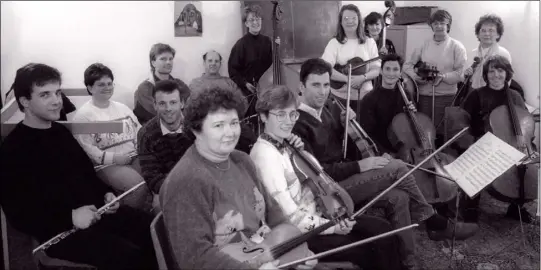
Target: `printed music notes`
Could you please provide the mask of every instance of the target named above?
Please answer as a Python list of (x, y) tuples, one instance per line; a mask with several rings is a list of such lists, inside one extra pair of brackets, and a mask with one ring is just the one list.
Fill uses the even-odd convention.
[(472, 197), (525, 157), (525, 154), (517, 150), (488, 131), (487, 133), (474, 144), (464, 153), (453, 162), (444, 167), (451, 176), (464, 191), (468, 196)]

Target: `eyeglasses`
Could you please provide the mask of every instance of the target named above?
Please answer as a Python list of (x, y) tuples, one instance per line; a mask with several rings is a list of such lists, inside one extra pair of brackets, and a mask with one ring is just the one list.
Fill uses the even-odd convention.
[(358, 17), (356, 16), (350, 17), (346, 16), (342, 18), (344, 19), (342, 20), (347, 21), (357, 21), (358, 19)]
[[(281, 122), (285, 121), (288, 115), (286, 112), (282, 111), (278, 113), (274, 113), (269, 111), (269, 114), (275, 115), (278, 121)], [(300, 114), (299, 112), (295, 110), (296, 111), (291, 111), (289, 114), (289, 118), (291, 121), (295, 121), (299, 119)]]
[(247, 21), (251, 23), (258, 22), (262, 21), (262, 18), (260, 17), (254, 17), (256, 18), (251, 18), (247, 20)]

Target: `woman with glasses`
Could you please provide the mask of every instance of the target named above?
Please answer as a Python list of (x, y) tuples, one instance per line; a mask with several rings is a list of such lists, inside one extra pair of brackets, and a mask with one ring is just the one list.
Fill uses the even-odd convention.
[[(236, 259), (227, 253), (227, 247), (231, 244), (242, 242), (258, 242), (264, 240), (276, 226), (286, 227), (298, 233), (300, 232), (288, 222), (280, 208), (272, 200), (269, 193), (264, 189), (251, 159), (246, 153), (235, 150), (241, 132), (240, 121), (246, 109), (246, 102), (240, 93), (231, 89), (219, 88), (207, 88), (191, 98), (184, 109), (185, 119), (184, 124), (185, 130), (195, 136), (195, 141), (168, 175), (160, 191), (160, 198), (167, 234), (179, 269), (276, 269), (277, 262), (258, 263), (253, 261), (247, 262)], [(310, 269), (316, 264), (317, 259), (298, 266), (298, 269)], [(314, 254), (305, 248), (306, 256)]]
[[(449, 12), (442, 10), (438, 10), (431, 15), (428, 23), (431, 27), (433, 32), (433, 36), (427, 40), (419, 47), (415, 49), (410, 58), (404, 65), (404, 72), (416, 81), (418, 85), (418, 110), (432, 118), (434, 125), (438, 124), (444, 115), (445, 108), (450, 106), (457, 91), (457, 85), (462, 79), (462, 73), (467, 59), (465, 47), (461, 42), (449, 36), (452, 23), (452, 18)], [(436, 144), (441, 145), (443, 137), (443, 125), (440, 125), (437, 131), (437, 137)], [(433, 72), (428, 69), (423, 69), (422, 66), (433, 67), (438, 72)], [(421, 65), (420, 68), (415, 68)]]
[[(294, 170), (291, 160), (292, 150), (284, 145), (286, 141), (295, 147), (302, 149), (304, 144), (300, 138), (291, 133), (300, 114), (297, 110), (300, 104), (295, 93), (285, 86), (275, 86), (262, 90), (256, 106), (256, 110), (264, 123), (264, 131), (260, 136), (251, 151), (250, 155), (255, 164), (260, 178), (266, 190), (273, 197), (289, 220), (303, 232), (307, 232), (330, 221), (322, 216), (321, 206), (316, 205), (316, 200), (311, 190), (306, 182), (301, 183)], [(391, 225), (384, 220), (364, 215), (352, 222), (345, 220), (333, 226), (307, 241), (309, 249), (317, 253), (322, 252), (366, 238), (380, 234), (391, 230)], [(397, 237), (393, 236), (341, 252), (322, 259), (336, 261), (349, 261), (365, 269), (400, 269), (400, 265), (398, 249), (399, 243)]]
[(481, 61), (474, 71), (470, 63), (464, 72), (464, 77), (471, 76), (471, 89), (477, 89), (487, 85), (482, 76), (484, 63), (491, 56), (498, 55), (502, 56), (508, 60), (510, 64), (512, 63), (509, 51), (498, 44), (504, 32), (504, 25), (502, 20), (499, 16), (492, 14), (488, 14), (481, 17), (475, 26), (475, 34), (480, 43), (477, 48), (474, 49), (471, 56), (472, 62), (475, 57), (479, 57)]
[[(230, 78), (237, 84), (247, 99), (248, 105), (246, 116), (251, 116), (255, 114), (255, 104), (257, 99), (256, 90), (257, 84), (264, 73), (270, 68), (273, 59), (272, 50), (272, 42), (270, 38), (260, 33), (262, 25), (261, 8), (257, 5), (245, 7), (243, 17), (243, 21), (248, 30), (246, 34), (236, 42), (231, 51), (228, 63), (228, 69)], [(257, 118), (254, 117), (251, 123), (255, 126), (257, 123)]]
[[(358, 57), (365, 61), (378, 57), (378, 48), (374, 39), (366, 36), (360, 11), (354, 4), (343, 5), (339, 13), (336, 36), (329, 41), (321, 58), (330, 64), (334, 67), (331, 78), (332, 81), (341, 82), (335, 85), (341, 85), (339, 88), (331, 90), (332, 94), (338, 98), (343, 104), (346, 104), (347, 94), (347, 72), (343, 71), (341, 67), (347, 65), (349, 60)], [(367, 72), (361, 75), (353, 75), (351, 79), (351, 90), (350, 94), (351, 101), (350, 105), (352, 109), (357, 110), (361, 99), (367, 93), (373, 89), (372, 80), (379, 75), (381, 61), (377, 60), (370, 63), (366, 66)]]
[[(74, 115), (73, 121), (93, 122), (102, 121), (123, 121), (123, 133), (115, 133), (77, 134), (76, 138), (93, 162), (100, 167), (97, 172), (98, 177), (114, 190), (117, 195), (126, 191), (144, 180), (142, 176), (137, 153), (137, 134), (141, 126), (132, 111), (124, 104), (111, 100), (114, 90), (114, 77), (111, 69), (100, 63), (96, 63), (89, 66), (84, 73), (84, 82), (91, 99), (80, 107)], [(123, 200), (127, 205), (139, 209), (150, 211), (152, 206), (152, 194), (145, 184), (134, 191)]]
[(385, 39), (385, 47), (383, 47), (383, 31), (382, 31), (385, 26), (383, 17), (380, 13), (376, 12), (372, 12), (366, 16), (364, 20), (365, 29), (365, 34), (369, 37), (373, 38), (375, 40), (380, 54), (397, 54), (393, 43), (389, 39)]

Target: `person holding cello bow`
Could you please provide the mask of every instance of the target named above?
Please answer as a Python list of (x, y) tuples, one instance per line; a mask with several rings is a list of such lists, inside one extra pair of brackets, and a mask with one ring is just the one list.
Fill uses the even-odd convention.
[[(256, 105), (256, 110), (259, 114), (264, 124), (264, 131), (259, 137), (250, 153), (264, 186), (275, 200), (292, 223), (304, 233), (312, 231), (336, 217), (339, 211), (335, 211), (332, 203), (317, 203), (321, 200), (337, 201), (340, 207), (353, 209), (353, 203), (347, 192), (337, 184), (333, 182), (331, 186), (340, 196), (325, 198), (315, 196), (325, 192), (311, 191), (319, 186), (315, 179), (304, 179), (300, 180), (296, 173), (305, 176), (311, 174), (302, 170), (308, 168), (298, 164), (306, 155), (316, 162), (312, 155), (302, 150), (303, 144), (299, 137), (291, 133), (294, 125), (299, 116), (297, 95), (285, 86), (274, 86), (262, 90)], [(352, 221), (344, 219), (320, 233), (310, 238), (307, 242), (309, 249), (317, 253), (325, 251), (369, 237), (381, 234), (391, 230), (390, 224), (386, 221), (379, 218), (363, 215)], [(333, 261), (349, 261), (364, 269), (401, 269), (398, 247), (398, 238), (394, 236), (341, 252), (327, 258)], [(325, 209), (327, 205), (332, 205), (330, 209)], [(292, 145), (296, 146), (297, 151), (293, 150)]]
[[(374, 141), (380, 153), (386, 153), (409, 164), (415, 164), (422, 160), (426, 155), (434, 150), (434, 127), (430, 119), (425, 115), (417, 111), (409, 92), (404, 90), (401, 79), (403, 61), (401, 56), (390, 54), (382, 57), (382, 84), (365, 96), (361, 104), (361, 111), (362, 117), (359, 124)], [(449, 210), (456, 211), (454, 199), (457, 195), (458, 187), (453, 181), (435, 174), (430, 174), (425, 171), (418, 170), (414, 174), (418, 185), (428, 202), (436, 206), (441, 214), (445, 214)], [(434, 160), (438, 164), (428, 162), (427, 166), (445, 176), (447, 176), (441, 166), (453, 162), (453, 157), (441, 152), (438, 156), (440, 160)]]
[[(230, 78), (238, 85), (248, 102), (247, 117), (255, 115), (255, 104), (257, 100), (257, 89), (260, 80), (273, 63), (273, 45), (270, 38), (260, 33), (262, 26), (262, 19), (261, 8), (258, 4), (245, 7), (243, 15), (243, 21), (248, 30), (246, 34), (238, 40), (232, 48), (228, 61), (228, 69)], [(250, 121), (255, 126), (257, 123), (257, 119)], [(279, 37), (275, 41), (278, 45), (280, 42)]]
[[(214, 88), (207, 88), (189, 99), (184, 110), (184, 131), (193, 133), (195, 141), (168, 175), (160, 191), (160, 201), (167, 233), (174, 257), (179, 269), (275, 269), (278, 264), (293, 259), (305, 258), (313, 253), (303, 244), (291, 249), (286, 240), (302, 232), (289, 222), (278, 205), (265, 190), (257, 174), (256, 169), (248, 154), (235, 150), (240, 134), (240, 118), (244, 115), (247, 104), (241, 93), (230, 89)], [(270, 254), (278, 256), (272, 258), (260, 256), (253, 259), (254, 254), (259, 254), (257, 246), (252, 250), (252, 242), (270, 246)], [(314, 260), (298, 266), (298, 269), (310, 269), (318, 262)]]
[[(312, 153), (321, 164), (325, 172), (347, 190), (355, 204), (363, 203), (382, 190), (390, 186), (409, 170), (402, 161), (392, 159), (388, 154), (381, 157), (373, 156), (357, 160), (348, 157), (344, 158), (342, 151), (342, 140), (345, 130), (345, 117), (333, 114), (325, 105), (330, 91), (330, 79), (333, 68), (326, 62), (318, 58), (307, 60), (302, 64), (300, 74), (300, 82), (301, 103), (299, 107), (300, 116), (293, 129), (293, 133), (302, 138), (307, 151)], [(434, 240), (451, 239), (453, 232), (454, 222), (436, 213), (420, 191), (412, 174), (384, 196), (382, 203), (392, 209), (385, 211), (391, 214), (390, 221), (394, 228), (406, 226), (410, 224), (425, 221), (429, 237)], [(473, 235), (478, 229), (478, 225), (459, 222), (456, 226), (456, 239), (463, 240)], [(402, 232), (401, 237), (403, 242), (404, 256), (411, 256), (414, 251), (414, 242), (412, 233), (406, 236)], [(357, 152), (352, 150), (350, 156)]]
[[(462, 74), (467, 59), (465, 47), (461, 42), (449, 36), (452, 23), (452, 17), (450, 13), (441, 9), (434, 12), (431, 16), (428, 23), (432, 28), (434, 35), (419, 47), (415, 49), (410, 58), (406, 60), (403, 68), (405, 73), (415, 80), (419, 86), (418, 106), (418, 110), (431, 118), (433, 122), (433, 125), (437, 125), (444, 116), (445, 107), (451, 106), (454, 96), (457, 91), (457, 85), (462, 79)], [(443, 144), (443, 126), (440, 126), (437, 130), (436, 146)]]
[[(534, 155), (533, 136), (533, 119), (527, 110), (524, 101), (518, 92), (509, 88), (509, 82), (513, 76), (514, 72), (509, 60), (503, 55), (493, 55), (484, 60), (482, 76), (487, 85), (472, 91), (466, 98), (461, 106), (469, 116), (469, 122), (463, 123), (470, 126), (471, 134), (475, 141), (489, 131), (530, 156)], [(506, 216), (517, 220), (521, 219), (526, 222), (532, 222), (531, 216), (521, 205), (526, 201), (536, 199), (537, 195), (537, 170), (527, 170), (526, 165), (522, 165), (511, 169), (495, 180), (487, 190), (498, 199), (510, 202)], [(466, 221), (478, 222), (480, 194), (472, 199), (467, 198), (463, 206), (463, 216)], [(512, 109), (506, 108), (512, 104)], [(525, 181), (522, 188), (521, 181)], [(514, 123), (519, 124), (517, 129)], [(513, 134), (511, 135), (499, 135), (501, 134)], [(525, 192), (524, 196), (520, 195)]]
[(348, 89), (346, 84), (349, 64), (353, 66), (351, 87), (355, 90), (350, 90), (351, 100), (350, 107), (358, 112), (359, 108), (359, 103), (365, 94), (373, 89), (372, 80), (376, 78), (379, 74), (380, 66), (378, 48), (374, 39), (366, 36), (364, 28), (361, 14), (357, 6), (351, 4), (343, 5), (339, 13), (336, 36), (328, 42), (321, 58), (330, 64), (334, 68), (331, 79), (332, 95), (336, 97), (345, 105)]

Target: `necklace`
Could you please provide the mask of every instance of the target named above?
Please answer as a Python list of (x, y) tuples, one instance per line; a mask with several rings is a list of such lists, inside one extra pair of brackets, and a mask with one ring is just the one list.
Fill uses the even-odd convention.
[(216, 163), (214, 164), (217, 169), (222, 171), (226, 171), (230, 169), (230, 160), (228, 157), (227, 164), (227, 168), (220, 168), (220, 163)]

